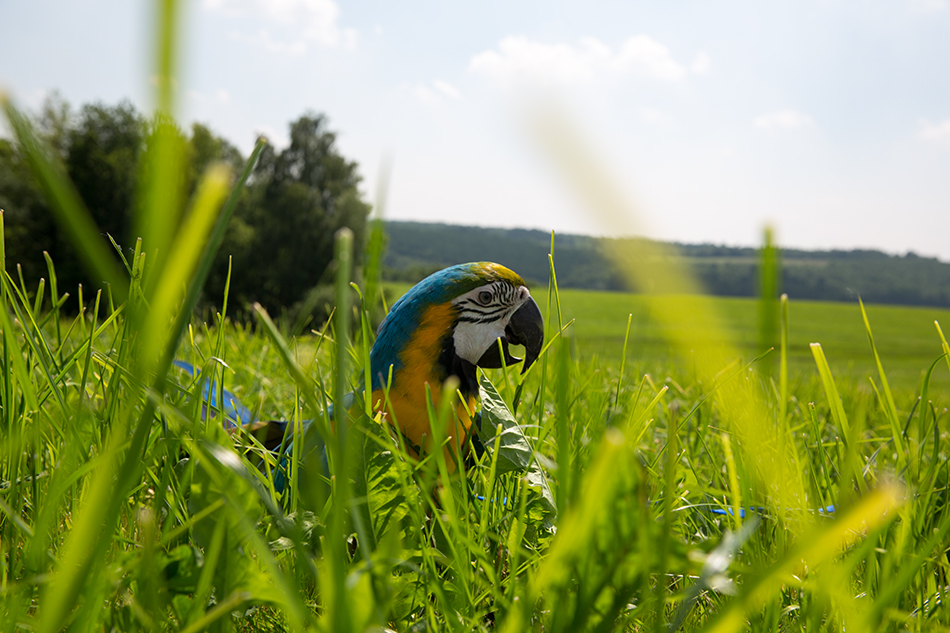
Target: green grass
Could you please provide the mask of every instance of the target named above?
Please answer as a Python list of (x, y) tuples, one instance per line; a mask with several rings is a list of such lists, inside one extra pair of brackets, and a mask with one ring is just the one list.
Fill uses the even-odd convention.
[[(898, 456), (887, 412), (864, 387), (838, 384), (850, 428), (836, 418), (818, 380), (798, 382), (788, 403), (787, 431), (775, 431), (799, 462), (804, 509), (835, 503), (842, 509), (833, 520), (774, 505), (779, 496), (760, 480), (742, 434), (724, 431), (730, 424), (688, 363), (641, 355), (633, 326), (624, 382), (617, 391), (623, 338), (595, 355), (584, 352), (591, 333), (605, 334), (611, 300), (619, 311), (614, 333), (627, 329), (623, 313), (638, 297), (564, 292), (561, 313), (577, 336), (554, 343), (524, 383), (516, 419), (527, 426), (528, 441), (539, 453), (561, 515), (555, 519), (536, 488), (490, 462), (463, 478), (449, 476), (432, 460), (416, 465), (370, 423), (350, 473), (352, 511), (334, 518), (339, 491), (295, 481), (291, 493), (277, 494), (257, 468), (230, 457), (244, 451), (255, 465), (263, 454), (250, 438), (226, 435), (200, 415), (200, 384), (179, 373), (150, 418), (141, 448), (130, 445), (121, 421), (146, 409), (120, 350), (130, 344), (130, 320), (101, 306), (97, 317), (57, 321), (46, 297), (43, 310), (7, 277), (5, 283), (5, 361), (2, 467), (2, 621), (25, 628), (198, 630), (202, 628), (363, 630), (374, 623), (402, 630), (427, 623), (429, 630), (654, 630), (674, 621), (685, 630), (888, 629), (897, 624), (921, 631), (950, 620), (940, 598), (946, 575), (946, 438), (932, 417), (913, 418)], [(192, 323), (177, 355), (212, 372), (265, 419), (309, 415), (331, 393), (337, 367), (333, 341), (311, 333), (291, 342), (283, 359), (279, 332), (235, 327), (225, 320), (214, 326)], [(123, 500), (108, 523), (100, 521), (82, 543), (102, 539), (94, 556), (70, 565), (77, 531), (87, 516), (101, 517), (111, 495), (121, 491)], [(109, 452), (135, 458), (134, 479), (97, 491)], [(740, 521), (708, 510), (744, 505), (770, 508), (761, 519)], [(509, 404), (519, 377), (495, 371), (491, 377)], [(897, 389), (896, 411), (902, 423), (914, 405), (913, 397)], [(344, 374), (352, 382), (361, 360), (359, 339), (346, 353), (354, 366)], [(945, 389), (928, 393), (941, 420), (948, 400)], [(775, 390), (764, 390), (772, 425), (778, 410)], [(745, 397), (767, 385), (753, 372)], [(68, 604), (54, 601), (64, 585), (74, 591)], [(731, 568), (709, 552), (735, 553)], [(636, 366), (653, 367), (653, 380), (644, 380)], [(511, 503), (478, 502), (470, 492)], [(733, 586), (737, 597), (711, 590)], [(817, 305), (823, 312), (850, 306)]]
[[(224, 435), (217, 421), (202, 419), (200, 382), (175, 371), (160, 402), (133, 381), (131, 319), (102, 305), (76, 320), (58, 318), (47, 295), (41, 305), (7, 276), (5, 283), (4, 430), (0, 452), (3, 622), (20, 628), (152, 630), (363, 630), (379, 624), (399, 630), (658, 630), (673, 622), (684, 630), (887, 630), (898, 625), (917, 631), (950, 624), (950, 614), (941, 602), (949, 566), (945, 557), (950, 518), (944, 511), (948, 474), (944, 425), (947, 392), (929, 383), (930, 416), (914, 417), (897, 442), (886, 403), (862, 382), (838, 381), (843, 408), (836, 412), (819, 379), (793, 381), (782, 423), (778, 384), (744, 371), (712, 390), (689, 360), (671, 362), (665, 353), (645, 358), (637, 348), (638, 324), (631, 328), (630, 354), (619, 390), (622, 337), (595, 354), (584, 350), (595, 333), (609, 333), (605, 305), (619, 310), (613, 331), (623, 333), (634, 296), (561, 292), (561, 319), (576, 319), (559, 341), (556, 304), (549, 309), (551, 347), (524, 382), (497, 370), (490, 375), (509, 407), (520, 391), (516, 419), (541, 463), (559, 515), (546, 506), (540, 489), (523, 479), (525, 465), (488, 461), (465, 477), (449, 476), (440, 459), (414, 464), (372, 421), (353, 421), (349, 445), (330, 459), (349, 483), (345, 493), (303, 469), (287, 493), (276, 493), (264, 471), (276, 465), (249, 437)], [(192, 322), (176, 355), (214, 374), (263, 418), (313, 417), (340, 378), (348, 389), (365, 359), (361, 339), (343, 349), (350, 366), (340, 374), (338, 340), (311, 333), (286, 343), (276, 329), (236, 327), (225, 319), (214, 325)], [(771, 438), (800, 475), (798, 505), (777, 505), (789, 490), (757, 461), (763, 440), (736, 427), (738, 414), (715, 394), (738, 384), (731, 397), (762, 399)], [(897, 388), (894, 407), (901, 430), (915, 403), (912, 389)], [(763, 518), (716, 516), (711, 508), (765, 507)], [(125, 419), (139, 419), (153, 402), (140, 447)], [(133, 476), (117, 486), (107, 456)], [(834, 503), (841, 511), (824, 519), (808, 510)], [(750, 307), (748, 302), (716, 301), (714, 306)], [(851, 306), (816, 305), (824, 314)], [(505, 418), (504, 404), (491, 409)]]

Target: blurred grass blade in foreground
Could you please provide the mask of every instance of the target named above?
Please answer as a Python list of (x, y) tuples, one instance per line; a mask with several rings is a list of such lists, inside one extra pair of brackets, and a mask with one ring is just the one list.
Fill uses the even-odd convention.
[[(727, 429), (738, 437), (743, 458), (751, 467), (755, 477), (742, 483), (750, 487), (750, 501), (768, 501), (780, 516), (791, 510), (806, 524), (810, 519), (804, 509), (809, 507), (801, 474), (789, 466), (794, 462), (778, 452), (777, 434), (784, 433), (784, 423), (779, 426), (765, 403), (762, 394), (746, 377), (722, 381), (721, 372), (740, 357), (709, 298), (684, 267), (661, 244), (648, 240), (641, 240), (637, 251), (622, 250), (622, 241), (611, 241), (609, 254), (631, 285), (647, 295), (651, 316), (660, 325), (667, 339), (679, 352), (681, 359), (690, 361), (705, 392), (713, 392)], [(585, 141), (571, 119), (554, 105), (548, 103), (536, 107), (531, 116), (531, 138), (565, 181), (603, 226), (609, 226), (616, 235), (639, 234), (638, 213), (609, 175), (609, 171)]]

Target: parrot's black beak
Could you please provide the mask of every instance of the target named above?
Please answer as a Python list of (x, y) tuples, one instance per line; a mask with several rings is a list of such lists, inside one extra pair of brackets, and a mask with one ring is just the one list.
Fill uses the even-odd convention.
[(544, 338), (544, 326), (542, 314), (536, 302), (531, 297), (511, 316), (505, 331), (505, 337), (498, 339), (487, 349), (479, 360), (477, 365), (483, 368), (502, 368), (502, 360), (497, 340), (501, 341), (504, 357), (504, 365), (509, 366), (521, 361), (522, 359), (512, 356), (509, 351), (509, 344), (525, 346), (525, 356), (522, 374), (536, 361), (541, 352)]

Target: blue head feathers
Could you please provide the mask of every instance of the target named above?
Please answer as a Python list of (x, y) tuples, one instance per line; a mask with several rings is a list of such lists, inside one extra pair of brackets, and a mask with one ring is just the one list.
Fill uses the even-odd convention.
[(371, 366), (373, 371), (372, 390), (380, 388), (384, 380), (382, 374), (387, 374), (391, 365), (394, 373), (402, 368), (401, 352), (430, 308), (451, 303), (456, 298), (481, 286), (502, 280), (515, 287), (525, 287), (525, 281), (514, 272), (498, 264), (487, 262), (473, 262), (451, 266), (430, 275), (414, 286), (393, 305), (389, 313), (378, 328), (377, 339), (371, 353)]

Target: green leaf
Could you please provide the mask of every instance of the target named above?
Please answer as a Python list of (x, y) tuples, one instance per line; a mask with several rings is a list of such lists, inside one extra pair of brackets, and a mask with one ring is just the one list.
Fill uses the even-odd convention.
[[(407, 486), (406, 482), (412, 482), (411, 469), (407, 463), (396, 458), (391, 451), (380, 451), (367, 462), (367, 500), (374, 533), (379, 537), (395, 527), (400, 525), (409, 513), (405, 489), (418, 490), (415, 486)], [(421, 503), (420, 498), (412, 499), (412, 503)]]
[(197, 583), (203, 561), (203, 557), (199, 549), (190, 545), (180, 545), (163, 557), (163, 570), (168, 589), (173, 592), (188, 593), (193, 593), (197, 587)]
[(480, 438), (488, 450), (493, 450), (498, 436), (497, 474), (510, 472), (526, 472), (532, 462), (533, 452), (521, 427), (492, 383), (483, 373), (480, 378), (481, 416), (481, 429)]
[(497, 436), (499, 446), (496, 466), (498, 474), (510, 472), (524, 473), (526, 483), (539, 492), (542, 506), (547, 514), (546, 527), (551, 527), (557, 513), (554, 498), (547, 477), (536, 459), (521, 425), (517, 424), (513, 415), (491, 381), (483, 373), (480, 378), (480, 389), (483, 441), (487, 450), (493, 451)]

